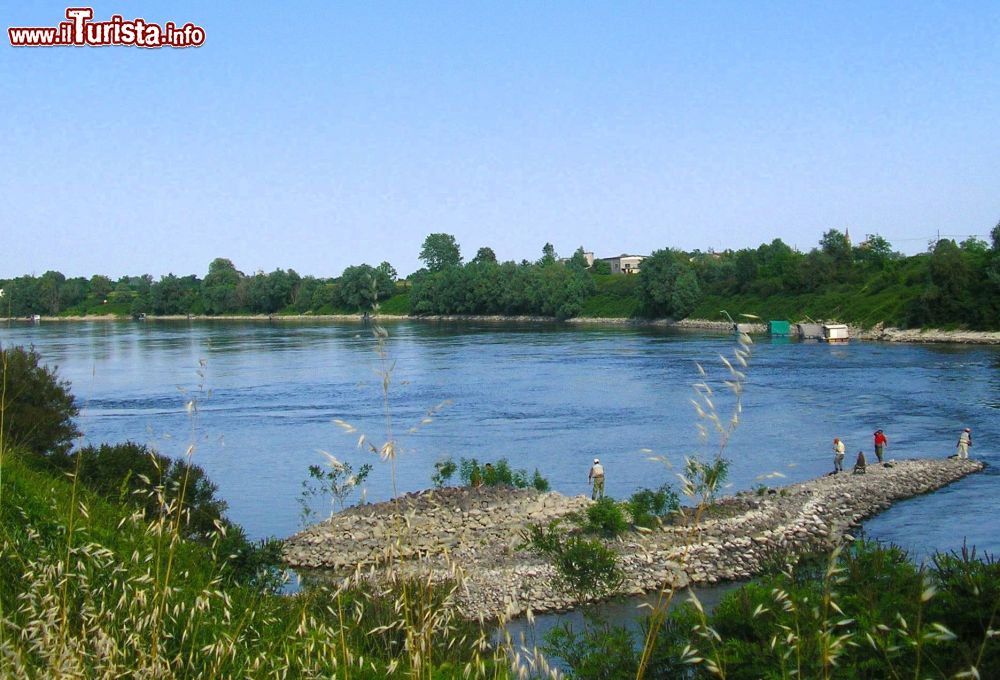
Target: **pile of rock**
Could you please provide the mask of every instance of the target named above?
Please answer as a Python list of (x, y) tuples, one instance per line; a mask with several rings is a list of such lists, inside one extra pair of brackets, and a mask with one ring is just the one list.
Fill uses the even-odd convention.
[[(530, 523), (545, 524), (585, 509), (592, 502), (584, 496), (570, 497), (531, 490), (450, 488), (411, 494), (391, 502), (352, 508), (287, 540), (284, 555), (290, 566), (333, 569), (339, 572), (367, 566), (384, 575), (417, 569), (443, 579), (462, 573), (461, 606), (466, 615), (478, 618), (571, 608), (582, 601), (559, 586), (554, 568), (538, 555), (522, 548), (524, 530)], [(757, 494), (745, 492), (721, 501), (718, 507), (694, 520), (672, 524), (650, 532), (630, 533), (608, 544), (618, 553), (625, 577), (624, 592), (638, 593), (658, 588), (749, 578), (769, 564), (805, 552), (830, 549), (842, 542), (856, 523), (889, 507), (894, 502), (936, 489), (984, 467), (980, 462), (965, 460), (912, 460), (895, 462), (892, 467), (869, 466), (867, 475), (838, 474)]]

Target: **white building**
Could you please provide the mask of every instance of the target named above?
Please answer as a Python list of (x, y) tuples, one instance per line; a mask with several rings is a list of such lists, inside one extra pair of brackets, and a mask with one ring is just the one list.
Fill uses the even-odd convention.
[(641, 263), (647, 256), (621, 254), (618, 256), (606, 258), (600, 258), (601, 260), (609, 263), (612, 274), (635, 274), (639, 272)]

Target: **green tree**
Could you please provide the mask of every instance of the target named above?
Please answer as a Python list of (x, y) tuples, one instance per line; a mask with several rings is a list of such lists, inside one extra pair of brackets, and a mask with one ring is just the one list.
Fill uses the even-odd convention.
[(586, 255), (582, 245), (575, 250), (568, 263), (568, 266), (579, 269), (587, 269), (589, 265), (588, 264)]
[(886, 239), (877, 234), (868, 234), (864, 242), (854, 249), (855, 259), (873, 268), (882, 269), (895, 255), (891, 245)]
[(491, 247), (480, 247), (478, 250), (472, 262), (479, 264), (489, 263), (496, 264), (497, 262), (497, 258), (495, 253)]
[(398, 278), (397, 270), (387, 261), (382, 261), (376, 269), (382, 281), (386, 280), (394, 284)]
[(0, 383), (3, 397), (0, 404), (3, 426), (0, 435), (7, 445), (20, 446), (37, 455), (61, 454), (68, 450), (79, 433), (72, 420), (78, 413), (68, 382), (58, 379), (56, 369), (40, 364), (40, 356), (34, 348), (13, 347), (0, 350)]
[(683, 254), (669, 250), (659, 250), (644, 260), (639, 274), (640, 284), (640, 298), (647, 316), (663, 316), (675, 319), (682, 319), (692, 311), (701, 297), (701, 293), (697, 278)]
[(462, 260), (459, 247), (453, 235), (442, 233), (431, 233), (424, 241), (420, 252), (419, 258), (430, 272), (437, 272), (449, 267), (461, 266)]
[(93, 275), (90, 280), (90, 293), (96, 298), (98, 303), (101, 303), (113, 289), (114, 285), (112, 281), (107, 276), (99, 275)]
[(374, 268), (366, 264), (346, 267), (339, 280), (338, 296), (343, 305), (351, 309), (366, 310), (370, 309), (376, 297), (381, 300), (390, 297), (394, 291), (395, 285), (388, 272), (381, 268)]
[(972, 274), (964, 253), (952, 239), (942, 239), (935, 244), (928, 265), (928, 285), (920, 300), (916, 319), (919, 324), (969, 323), (973, 315), (970, 284)]
[(58, 314), (61, 308), (61, 289), (65, 281), (65, 276), (57, 271), (46, 271), (39, 280), (39, 294), (42, 302), (45, 308), (44, 311), (49, 314), (54, 315)]
[(244, 276), (229, 259), (217, 258), (210, 263), (208, 273), (202, 283), (202, 296), (204, 300), (205, 310), (208, 314), (222, 314), (237, 310), (237, 287), (240, 281)]
[(836, 229), (831, 229), (824, 233), (820, 240), (820, 247), (822, 252), (831, 257), (839, 264), (842, 264), (850, 261), (852, 256), (851, 244), (846, 234)]
[(555, 263), (558, 257), (552, 244), (547, 242), (543, 245), (542, 251), (543, 255), (539, 263), (543, 266), (549, 265)]

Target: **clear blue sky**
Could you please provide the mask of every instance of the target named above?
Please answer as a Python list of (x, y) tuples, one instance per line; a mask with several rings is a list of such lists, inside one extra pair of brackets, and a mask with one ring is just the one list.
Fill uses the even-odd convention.
[(487, 244), (503, 259), (537, 258), (548, 240), (565, 256), (581, 245), (600, 256), (670, 247), (705, 250), (752, 246), (778, 238), (807, 251), (829, 227), (848, 228), (853, 237), (879, 232), (903, 252), (920, 252), (933, 234), (987, 234), (1000, 217), (1000, 2), (453, 2), (240, 2), (95, 2), (95, 16), (196, 23), (207, 30), (207, 43), (199, 49), (75, 48), (10, 48), (7, 26), (55, 26), (64, 16), (66, 2), (0, 2), (4, 33), (0, 56), (0, 277), (58, 269), (68, 275), (205, 274), (210, 259), (227, 256), (244, 272), (290, 267), (303, 274), (338, 275), (346, 265), (389, 260), (403, 275), (417, 269), (420, 244), (429, 232), (453, 233), (467, 258)]

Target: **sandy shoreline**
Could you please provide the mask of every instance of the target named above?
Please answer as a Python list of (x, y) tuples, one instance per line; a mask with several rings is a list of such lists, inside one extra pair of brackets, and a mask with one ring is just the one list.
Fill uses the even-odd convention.
[[(380, 314), (379, 319), (387, 321), (513, 323), (633, 326), (638, 327), (661, 327), (695, 331), (731, 332), (732, 324), (726, 320), (686, 319), (677, 322), (667, 319), (640, 319), (597, 317), (589, 318), (579, 317), (558, 321), (550, 317), (528, 316), (474, 315), (452, 315), (418, 316)], [(971, 344), (1000, 345), (1000, 331), (985, 331), (926, 329), (900, 329), (879, 324), (872, 328), (850, 327), (851, 339), (881, 342)], [(291, 323), (315, 321), (364, 322), (364, 316), (356, 314), (333, 314), (329, 315), (247, 315), (193, 316), (179, 315), (147, 316), (150, 321), (254, 321), (274, 323)], [(78, 317), (42, 317), (41, 322), (117, 321), (132, 321), (116, 315), (98, 315)], [(752, 334), (763, 334), (767, 329), (763, 323), (740, 324)], [(28, 321), (19, 319), (13, 321), (23, 323)]]

